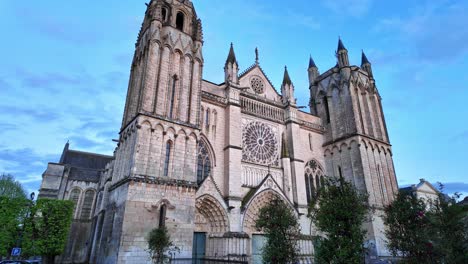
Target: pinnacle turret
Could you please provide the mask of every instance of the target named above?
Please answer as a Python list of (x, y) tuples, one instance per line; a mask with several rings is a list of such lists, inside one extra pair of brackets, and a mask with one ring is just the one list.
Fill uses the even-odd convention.
[(309, 63), (309, 69), (312, 68), (317, 68), (317, 67), (312, 57), (313, 56), (310, 56)]
[(367, 64), (371, 64), (367, 58), (364, 52), (365, 51), (362, 51), (362, 55), (361, 66)]
[(344, 45), (341, 39), (342, 38), (339, 38), (338, 47), (337, 51), (343, 50), (347, 50)]
[(342, 38), (339, 38), (338, 47), (336, 54), (338, 61), (338, 65), (341, 69), (341, 67), (349, 66), (348, 52), (343, 43), (341, 39)]
[(232, 42), (230, 48), (230, 49), (226, 62), (226, 66), (229, 63), (234, 63), (232, 64), (236, 63), (237, 64), (236, 56), (234, 51), (233, 44)]
[(285, 85), (286, 84), (291, 85), (292, 83), (292, 81), (291, 81), (286, 65), (285, 67), (284, 75), (283, 79), (283, 83), (281, 84)]

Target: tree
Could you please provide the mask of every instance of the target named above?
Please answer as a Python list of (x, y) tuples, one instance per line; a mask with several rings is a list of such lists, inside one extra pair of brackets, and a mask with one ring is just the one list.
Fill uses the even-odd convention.
[(25, 232), (23, 242), (23, 249), (27, 255), (39, 255), (43, 256), (43, 263), (47, 264), (54, 263), (55, 256), (62, 254), (66, 244), (71, 223), (74, 206), (73, 201), (63, 200), (39, 199), (35, 205), (31, 207), (30, 217), (25, 222)]
[(443, 185), (439, 183), (439, 197), (436, 201), (431, 201), (428, 216), (430, 224), (430, 236), (437, 259), (442, 263), (468, 263), (468, 226), (467, 221), (468, 207), (461, 205), (456, 202), (460, 195), (456, 192), (453, 197), (448, 197), (443, 194)]
[(12, 175), (6, 174), (2, 174), (0, 177), (0, 247), (0, 256), (7, 256), (12, 248), (19, 243), (19, 239), (21, 232), (21, 226), (27, 207), (26, 193), (20, 182), (16, 181)]
[(363, 263), (365, 250), (364, 243), (366, 232), (363, 228), (363, 224), (369, 215), (370, 209), (368, 202), (368, 195), (357, 190), (355, 186), (341, 178), (338, 179), (334, 178), (324, 179), (318, 195), (311, 205), (309, 216), (319, 231), (323, 232), (325, 235), (316, 246), (316, 259), (317, 263)]
[(298, 253), (297, 241), (300, 235), (300, 229), (298, 220), (294, 213), (289, 206), (278, 197), (276, 197), (266, 206), (260, 209), (258, 220), (256, 222), (256, 228), (263, 231), (266, 237), (266, 243), (263, 248), (262, 251), (263, 262), (273, 264), (295, 263), (297, 260), (297, 251)]
[(147, 237), (148, 245), (148, 250), (152, 259), (153, 263), (157, 264), (161, 264), (166, 262), (170, 257), (170, 253), (178, 251), (180, 250), (176, 247), (175, 247), (171, 240), (166, 227), (162, 226), (162, 227), (152, 229)]
[(387, 240), (387, 245), (394, 256), (402, 256), (405, 263), (432, 263), (435, 256), (433, 244), (431, 240), (431, 227), (429, 219), (426, 213), (427, 204), (422, 199), (418, 199), (415, 195), (400, 191), (394, 201), (385, 207), (385, 211), (384, 222), (387, 227), (385, 233)]
[(13, 176), (9, 174), (2, 174), (0, 177), (0, 196), (4, 197), (13, 198), (19, 198), (26, 199), (27, 197), (26, 192), (20, 182), (15, 180)]

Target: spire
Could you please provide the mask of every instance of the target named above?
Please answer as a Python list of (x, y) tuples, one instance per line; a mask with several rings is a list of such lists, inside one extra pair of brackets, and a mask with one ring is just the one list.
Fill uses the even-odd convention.
[(313, 56), (310, 56), (309, 63), (309, 69), (314, 67), (317, 68), (317, 67), (312, 57)]
[(226, 66), (229, 63), (234, 63), (232, 64), (236, 63), (237, 65), (237, 62), (233, 46), (233, 43), (231, 43), (230, 49), (226, 62)]
[(343, 50), (347, 50), (344, 45), (340, 37), (339, 38), (338, 47), (337, 51)]
[(362, 56), (361, 65), (367, 64), (371, 64), (367, 58), (363, 50), (362, 52)]
[(286, 84), (291, 85), (292, 83), (292, 82), (289, 75), (287, 68), (287, 66), (285, 66), (285, 68), (283, 82), (282, 84), (284, 85)]
[(259, 64), (259, 54), (258, 49), (256, 46), (255, 51), (256, 56), (255, 63), (258, 64)]

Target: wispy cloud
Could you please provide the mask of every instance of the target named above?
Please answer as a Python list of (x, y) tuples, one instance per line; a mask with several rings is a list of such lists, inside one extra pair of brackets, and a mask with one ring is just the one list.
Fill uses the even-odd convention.
[(373, 4), (373, 0), (322, 0), (322, 5), (337, 14), (345, 16), (360, 17), (368, 13)]

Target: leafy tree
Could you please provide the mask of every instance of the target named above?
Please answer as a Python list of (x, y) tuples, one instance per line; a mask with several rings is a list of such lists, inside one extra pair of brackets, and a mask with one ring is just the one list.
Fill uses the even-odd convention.
[(19, 243), (19, 236), (21, 233), (21, 228), (22, 220), (28, 208), (24, 205), (28, 202), (26, 199), (18, 198), (11, 198), (3, 196), (0, 196), (0, 256), (7, 256), (11, 251), (11, 249)]
[(21, 198), (26, 199), (27, 197), (26, 192), (20, 182), (15, 180), (13, 176), (9, 174), (2, 174), (0, 177), (0, 196), (4, 197), (13, 198)]
[(19, 243), (19, 236), (21, 233), (21, 226), (27, 207), (26, 193), (20, 182), (16, 181), (12, 175), (2, 174), (0, 177), (0, 247), (0, 256), (7, 256), (13, 247)]
[(468, 207), (459, 204), (455, 201), (461, 196), (456, 193), (452, 198), (446, 197), (443, 193), (443, 185), (439, 183), (440, 187), (439, 199), (431, 201), (428, 216), (430, 223), (430, 235), (434, 245), (434, 250), (437, 256), (438, 261), (442, 263), (468, 263), (468, 225), (467, 221), (468, 211)]
[(402, 256), (404, 259), (404, 263), (432, 263), (435, 256), (434, 251), (434, 246), (431, 240), (431, 225), (426, 211), (427, 205), (422, 199), (418, 199), (413, 195), (400, 191), (394, 201), (385, 207), (385, 211), (384, 222), (387, 228), (385, 232), (388, 241), (387, 242), (388, 247), (394, 256)]
[(266, 206), (260, 209), (258, 220), (256, 222), (256, 228), (264, 231), (266, 238), (266, 243), (263, 248), (262, 251), (263, 262), (273, 264), (295, 263), (297, 260), (297, 253), (298, 251), (297, 240), (300, 234), (300, 229), (297, 217), (288, 205), (279, 198), (277, 197)]
[(54, 263), (55, 256), (62, 254), (66, 244), (71, 223), (74, 205), (72, 201), (45, 199), (39, 199), (36, 204), (32, 206), (29, 219), (25, 223), (25, 232), (23, 242), (23, 249), (27, 255), (39, 255), (43, 256), (43, 263), (47, 264)]
[(166, 263), (170, 257), (170, 253), (180, 251), (172, 242), (168, 233), (167, 227), (163, 227), (155, 228), (151, 230), (147, 238), (148, 244), (148, 250), (152, 259), (153, 263), (158, 264)]
[(318, 195), (311, 205), (309, 215), (318, 230), (324, 233), (325, 237), (320, 240), (316, 247), (316, 259), (317, 263), (363, 263), (365, 250), (364, 243), (366, 232), (363, 228), (363, 224), (369, 215), (370, 209), (368, 202), (368, 195), (357, 190), (355, 186), (341, 178), (334, 178), (324, 179)]

